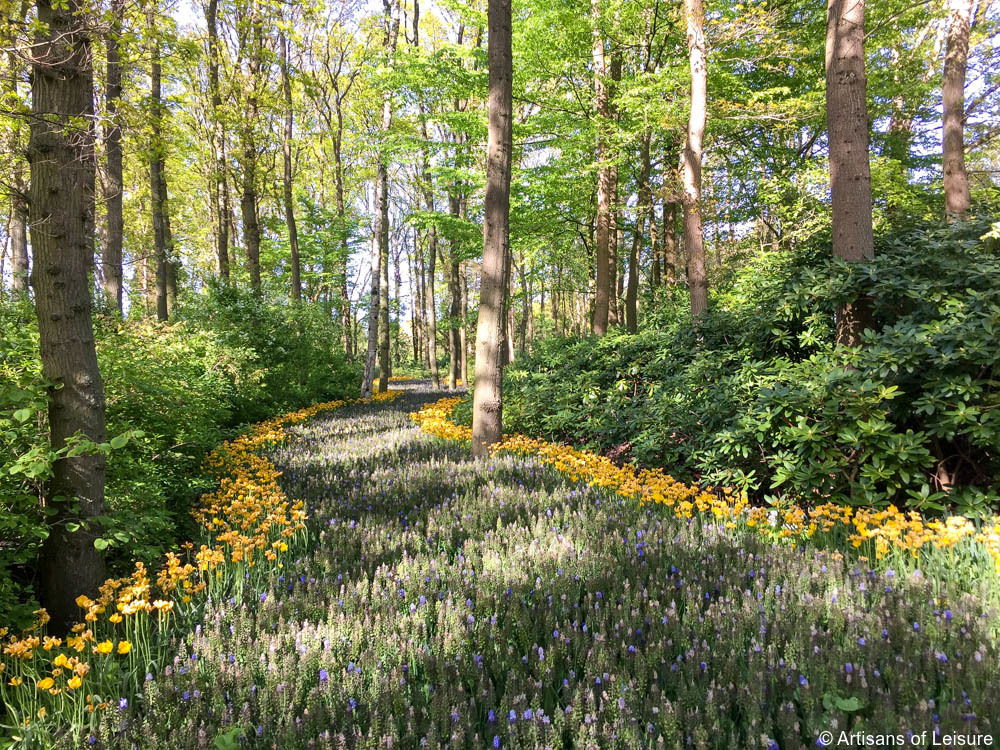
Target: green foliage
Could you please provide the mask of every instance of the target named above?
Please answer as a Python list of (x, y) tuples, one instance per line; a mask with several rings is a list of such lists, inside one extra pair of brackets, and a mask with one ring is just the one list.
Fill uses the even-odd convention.
[(191, 501), (208, 487), (198, 471), (203, 456), (238, 426), (318, 401), (355, 396), (361, 373), (343, 359), (331, 321), (315, 306), (292, 307), (269, 304), (233, 289), (219, 289), (186, 305), (179, 323), (163, 324), (148, 320), (97, 319), (95, 333), (106, 399), (108, 442), (98, 445), (80, 439), (57, 453), (48, 442), (47, 381), (42, 377), (34, 310), (24, 302), (0, 306), (0, 539), (0, 619), (5, 625), (26, 623), (34, 606), (30, 595), (33, 564), (47, 532), (45, 510), (39, 499), (54, 460), (69, 451), (99, 450), (108, 454), (106, 495), (107, 509), (97, 546), (107, 552), (113, 567), (137, 559), (149, 562), (192, 533), (188, 511)]
[[(970, 515), (996, 509), (1000, 483), (1000, 392), (998, 388), (996, 332), (1000, 327), (1000, 254), (981, 238), (990, 225), (976, 221), (954, 227), (930, 226), (881, 240), (875, 261), (852, 267), (832, 259), (822, 243), (794, 251), (765, 253), (741, 264), (717, 285), (712, 308), (697, 327), (690, 323), (683, 294), (657, 298), (646, 318), (646, 329), (638, 335), (548, 341), (506, 371), (504, 413), (506, 429), (577, 443), (638, 463), (665, 467), (682, 477), (738, 487), (766, 500), (825, 501), (881, 506), (893, 503), (936, 512), (948, 506)], [(874, 326), (859, 349), (836, 347), (834, 319), (839, 304), (863, 296), (871, 300)]]

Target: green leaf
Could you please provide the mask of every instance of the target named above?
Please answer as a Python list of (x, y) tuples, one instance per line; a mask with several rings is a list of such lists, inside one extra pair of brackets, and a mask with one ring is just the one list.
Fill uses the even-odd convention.
[(98, 538), (94, 540), (94, 547), (98, 550), (102, 551), (108, 548), (111, 544), (110, 540), (103, 538)]
[(111, 449), (120, 449), (125, 446), (128, 442), (129, 438), (129, 433), (126, 432), (111, 439), (110, 443)]
[(28, 408), (23, 408), (16, 410), (13, 414), (14, 419), (21, 423), (25, 422), (30, 419), (33, 413), (34, 413), (32, 409)]

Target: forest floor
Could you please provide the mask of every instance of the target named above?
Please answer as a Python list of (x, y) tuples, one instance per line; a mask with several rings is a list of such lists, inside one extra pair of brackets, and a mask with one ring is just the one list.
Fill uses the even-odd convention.
[(871, 571), (835, 553), (773, 546), (752, 535), (737, 540), (722, 528), (686, 522), (568, 478), (530, 457), (503, 455), (475, 463), (465, 445), (429, 437), (412, 424), (408, 413), (444, 395), (423, 385), (393, 383), (407, 392), (390, 404), (349, 406), (288, 429), (292, 437), (270, 454), (287, 496), (307, 501), (312, 551), (286, 566), (267, 589), (210, 606), (202, 625), (181, 642), (173, 666), (147, 684), (149, 712), (122, 736), (149, 748), (227, 747), (606, 747), (793, 748), (822, 746), (828, 730), (865, 729), (882, 733), (936, 731), (991, 736), (1000, 731), (1000, 689), (994, 679), (997, 653), (979, 602), (971, 596), (949, 595), (926, 577)]

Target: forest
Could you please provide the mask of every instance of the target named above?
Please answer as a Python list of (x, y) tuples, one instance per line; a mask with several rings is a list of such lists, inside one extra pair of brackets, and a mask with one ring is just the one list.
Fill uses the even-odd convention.
[(0, 748), (661, 748), (673, 750), (1000, 746), (1000, 4), (992, 0), (559, 0), (0, 0)]

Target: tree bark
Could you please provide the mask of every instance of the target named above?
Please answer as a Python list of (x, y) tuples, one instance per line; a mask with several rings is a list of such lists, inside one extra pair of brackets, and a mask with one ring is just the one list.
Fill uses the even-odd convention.
[(645, 219), (649, 216), (652, 225), (655, 221), (652, 205), (649, 178), (651, 169), (650, 148), (651, 134), (648, 130), (644, 133), (640, 148), (640, 167), (637, 190), (636, 222), (629, 262), (629, 270), (626, 300), (626, 328), (629, 333), (637, 333), (637, 315), (639, 256), (644, 230)]
[(289, 67), (289, 42), (287, 36), (281, 32), (279, 42), (281, 49), (281, 66), (282, 88), (285, 109), (284, 118), (283, 161), (283, 195), (285, 216), (289, 240), (291, 271), (291, 298), (294, 303), (300, 303), (302, 298), (301, 283), (301, 269), (298, 239), (294, 208), (291, 147), (293, 135), (293, 109)]
[(463, 262), (460, 272), (460, 322), (459, 335), (461, 356), (460, 357), (460, 374), (463, 386), (467, 387), (470, 381), (469, 372), (467, 318), (468, 314), (468, 289), (467, 264)]
[(167, 267), (168, 261), (164, 217), (165, 210), (164, 181), (164, 145), (162, 127), (161, 65), (158, 29), (158, 0), (151, 0), (147, 8), (147, 47), (150, 58), (150, 109), (149, 114), (151, 134), (149, 171), (156, 282), (156, 312), (158, 320), (166, 321), (169, 313), (167, 298)]
[(594, 334), (601, 336), (605, 335), (609, 324), (611, 283), (610, 248), (613, 228), (612, 204), (615, 177), (608, 162), (609, 157), (606, 131), (611, 118), (607, 77), (608, 76), (603, 37), (599, 27), (600, 13), (597, 0), (593, 0), (592, 8), (594, 25), (592, 50), (598, 134), (597, 145), (598, 183), (597, 187), (596, 246), (596, 280), (594, 309), (591, 328)]
[(219, 83), (219, 45), (217, 24), (218, 0), (208, 0), (206, 7), (206, 19), (208, 31), (208, 73), (211, 102), (211, 127), (212, 131), (213, 171), (211, 178), (211, 190), (216, 213), (216, 265), (219, 276), (227, 284), (230, 280), (229, 234), (230, 214), (228, 183), (225, 156), (225, 140), (221, 120), (222, 99)]
[[(43, 374), (54, 385), (49, 388), (49, 424), (52, 449), (60, 450), (77, 433), (98, 444), (106, 440), (104, 395), (92, 328), (89, 271), (93, 257), (96, 164), (92, 58), (86, 24), (90, 21), (86, 4), (73, 0), (54, 5), (48, 0), (37, 0), (37, 16), (40, 24), (32, 51), (32, 112), (29, 147), (30, 181), (29, 220), (35, 263), (33, 278)], [(101, 453), (89, 452), (56, 460), (46, 491), (47, 503), (55, 512), (39, 558), (40, 600), (50, 613), (56, 630), (66, 627), (80, 615), (73, 599), (81, 594), (94, 594), (105, 577), (104, 561), (94, 546), (98, 528), (90, 519), (104, 512), (105, 459)]]
[[(460, 377), (460, 347), (459, 324), (460, 311), (459, 266), (457, 242), (452, 241), (450, 245), (448, 273), (449, 307), (448, 335), (449, 353), (449, 369), (448, 386), (449, 390), (455, 390)], [(451, 214), (457, 218), (461, 216), (461, 202), (458, 194), (453, 191), (449, 197)]]
[[(826, 44), (826, 103), (828, 119), (834, 255), (848, 262), (860, 262), (874, 258), (870, 168), (868, 151), (869, 139), (867, 111), (864, 36), (865, 0), (828, 0)], [(837, 317), (838, 342), (851, 346), (859, 343), (860, 335), (870, 320), (869, 306), (864, 299), (842, 305)]]
[[(380, 265), (381, 255), (378, 248), (378, 226), (371, 239), (371, 287), (368, 314), (368, 334), (364, 373), (361, 391), (361, 397), (367, 399), (372, 397), (376, 355), (378, 346), (380, 283), (381, 272)], [(376, 214), (376, 222), (378, 225), (378, 214)]]
[(484, 214), (484, 250), (481, 280), (480, 304), (477, 328), (472, 435), (472, 454), (480, 459), (488, 456), (489, 446), (499, 442), (502, 436), (502, 356), (511, 260), (509, 241), (509, 201), (512, 149), (512, 91), (511, 8), (510, 0), (488, 0), (488, 61), (489, 75), (487, 172)]
[(12, 256), (11, 272), (12, 276), (12, 291), (16, 294), (25, 295), (28, 291), (28, 283), (30, 271), (29, 266), (27, 235), (28, 221), (28, 207), (20, 191), (24, 188), (23, 184), (12, 186), (10, 199), (11, 208), (10, 240)]
[(117, 118), (118, 105), (122, 91), (122, 75), (120, 57), (121, 18), (124, 13), (124, 0), (113, 0), (111, 7), (111, 25), (106, 37), (106, 86), (105, 95), (106, 121), (104, 128), (104, 146), (106, 161), (106, 169), (104, 183), (104, 198), (106, 209), (106, 225), (105, 240), (102, 246), (102, 285), (106, 303), (116, 311), (120, 317), (123, 313), (123, 233), (124, 229), (123, 210), (123, 158), (121, 142), (121, 128)]
[[(389, 195), (387, 155), (380, 149), (376, 180), (376, 230), (381, 278), (379, 301), (380, 336), (379, 341), (379, 365), (380, 371), (379, 392), (387, 392), (390, 373), (389, 291), (388, 287), (389, 235), (388, 199)], [(390, 62), (395, 52), (398, 34), (399, 19), (393, 15), (393, 0), (383, 0), (384, 18), (384, 36), (383, 47)], [(385, 90), (382, 94), (382, 109), (381, 130), (384, 137), (388, 135), (392, 119), (392, 99), (391, 92)]]
[[(428, 256), (426, 302), (427, 334), (426, 338), (427, 356), (430, 366), (433, 387), (438, 390), (441, 386), (440, 375), (437, 360), (437, 326), (435, 292), (436, 260), (438, 252), (436, 227), (430, 226), (428, 233)], [(429, 184), (427, 158), (425, 153), (423, 167), (425, 186), (425, 200), (426, 210), (434, 211), (433, 191)]]
[(942, 88), (943, 116), (942, 158), (943, 164), (943, 184), (945, 196), (945, 209), (948, 222), (967, 218), (971, 207), (970, 187), (965, 162), (964, 125), (964, 94), (969, 46), (969, 37), (973, 0), (949, 0), (949, 17), (947, 43)]
[(241, 202), (241, 211), (243, 227), (243, 236), (251, 285), (253, 290), (259, 294), (261, 283), (260, 256), (260, 233), (257, 208), (256, 169), (257, 152), (249, 134), (244, 132), (243, 157), (243, 180)]
[(707, 113), (707, 63), (702, 0), (685, 0), (687, 20), (687, 37), (691, 83), (690, 110), (684, 156), (683, 177), (684, 234), (688, 281), (692, 317), (696, 318), (704, 312), (708, 305), (701, 199), (702, 165), (702, 145)]

